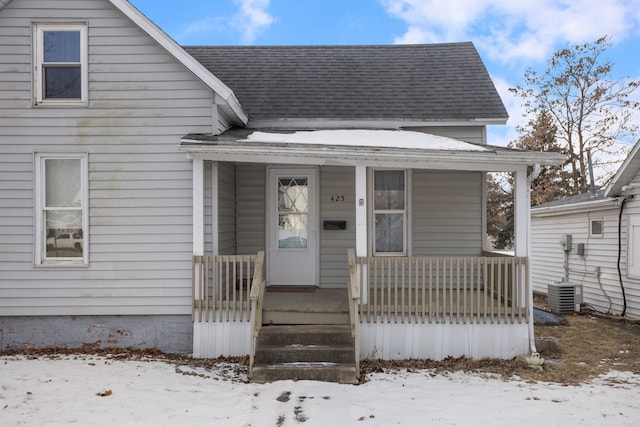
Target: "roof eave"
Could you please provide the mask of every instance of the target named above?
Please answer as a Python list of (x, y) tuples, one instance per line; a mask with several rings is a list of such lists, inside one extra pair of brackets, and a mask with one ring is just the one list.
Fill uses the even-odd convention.
[(190, 55), (170, 37), (143, 14), (126, 0), (109, 0), (113, 5), (130, 19), (158, 43), (162, 47), (177, 60), (181, 63), (205, 84), (220, 96), (228, 106), (227, 111), (235, 116), (236, 120), (245, 125), (248, 121), (248, 117), (236, 97), (232, 90)]
[(620, 167), (607, 187), (604, 194), (605, 197), (612, 197), (619, 196), (622, 192), (623, 187), (633, 178), (640, 168), (640, 141), (638, 141), (623, 163)]
[(208, 141), (187, 137), (182, 138), (179, 150), (188, 153), (193, 157), (207, 158), (230, 161), (248, 161), (262, 163), (270, 163), (276, 160), (283, 163), (350, 165), (366, 164), (372, 166), (390, 166), (411, 168), (460, 169), (482, 171), (515, 171), (527, 166), (538, 164), (544, 165), (561, 164), (567, 159), (557, 153), (529, 152), (517, 152), (498, 150), (474, 151), (401, 149), (357, 146), (348, 147), (323, 144), (299, 144), (264, 142), (253, 140), (249, 142), (219, 141)]
[(618, 197), (609, 197), (607, 198), (570, 204), (542, 207), (531, 207), (531, 217), (541, 217), (575, 213), (585, 211), (592, 211), (609, 209), (618, 205), (619, 201)]
[(370, 118), (360, 119), (338, 118), (279, 118), (277, 119), (251, 119), (247, 124), (247, 128), (254, 129), (264, 129), (268, 128), (273, 129), (397, 129), (413, 127), (452, 126), (476, 126), (505, 125), (507, 122), (507, 118), (487, 118), (465, 119), (426, 119), (422, 120), (398, 118)]

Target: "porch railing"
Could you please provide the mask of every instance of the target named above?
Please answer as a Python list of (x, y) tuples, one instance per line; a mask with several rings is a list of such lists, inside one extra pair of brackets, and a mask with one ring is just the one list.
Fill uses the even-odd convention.
[(357, 279), (357, 266), (355, 252), (353, 249), (349, 249), (348, 252), (349, 276), (348, 289), (348, 300), (350, 319), (351, 334), (354, 339), (355, 345), (354, 351), (355, 355), (355, 364), (356, 372), (360, 372), (359, 362), (360, 357), (358, 333), (359, 335), (359, 325), (360, 321), (359, 316), (359, 308), (361, 293), (359, 283)]
[(363, 322), (436, 322), (470, 323), (521, 322), (528, 321), (528, 265), (526, 257), (356, 257), (353, 261), (361, 294), (359, 312)]
[(254, 278), (251, 285), (250, 294), (251, 307), (250, 310), (250, 323), (251, 331), (249, 371), (249, 376), (252, 378), (256, 346), (260, 330), (262, 326), (262, 309), (266, 283), (264, 279), (263, 269), (264, 261), (264, 252), (260, 251), (257, 256), (254, 273)]
[(193, 256), (192, 265), (192, 289), (193, 301), (192, 320), (200, 322), (225, 321), (250, 321), (252, 282), (262, 280), (262, 266), (261, 261), (265, 256), (262, 252), (262, 258), (258, 255)]

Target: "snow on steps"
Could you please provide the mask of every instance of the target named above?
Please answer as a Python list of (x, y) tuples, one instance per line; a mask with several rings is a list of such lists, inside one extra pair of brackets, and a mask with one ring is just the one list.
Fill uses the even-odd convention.
[(355, 345), (349, 326), (343, 325), (279, 325), (275, 326), (264, 326), (260, 332), (256, 349), (255, 362), (251, 381), (261, 383), (287, 379), (314, 380), (344, 383), (357, 383), (359, 374), (355, 368)]

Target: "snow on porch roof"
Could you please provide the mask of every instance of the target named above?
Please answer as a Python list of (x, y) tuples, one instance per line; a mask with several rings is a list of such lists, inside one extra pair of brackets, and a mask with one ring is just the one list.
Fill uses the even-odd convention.
[(446, 137), (414, 131), (386, 130), (344, 129), (337, 130), (297, 131), (285, 133), (257, 131), (249, 134), (244, 141), (251, 142), (269, 143), (330, 145), (337, 146), (379, 148), (396, 148), (430, 150), (479, 151), (487, 151), (485, 147)]
[(186, 135), (181, 139), (180, 150), (188, 153), (192, 156), (211, 160), (248, 162), (332, 165), (347, 165), (364, 164), (368, 166), (384, 166), (466, 170), (507, 171), (514, 170), (524, 165), (547, 164), (559, 164), (565, 162), (565, 157), (557, 153), (534, 152), (487, 145), (474, 144), (451, 138), (415, 131), (397, 130), (347, 129), (304, 131), (233, 129), (219, 135), (195, 134)]

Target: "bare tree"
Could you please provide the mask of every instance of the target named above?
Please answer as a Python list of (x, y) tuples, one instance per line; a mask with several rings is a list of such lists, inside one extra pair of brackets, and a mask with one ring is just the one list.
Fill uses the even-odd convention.
[(513, 176), (508, 173), (490, 173), (487, 178), (487, 233), (492, 239), (492, 244), (494, 248), (499, 250), (512, 248), (514, 237), (514, 210), (513, 187)]
[(606, 162), (612, 154), (610, 149), (615, 141), (628, 139), (638, 132), (638, 126), (630, 121), (633, 110), (640, 110), (640, 103), (630, 99), (630, 95), (638, 88), (640, 82), (627, 79), (620, 81), (607, 80), (612, 68), (612, 62), (603, 59), (603, 54), (611, 45), (609, 37), (603, 37), (593, 42), (562, 49), (553, 54), (544, 73), (539, 73), (529, 68), (524, 75), (525, 85), (509, 89), (516, 95), (523, 99), (527, 114), (531, 116), (545, 112), (556, 129), (556, 140), (558, 145), (567, 156), (568, 180), (565, 184), (566, 194), (573, 195), (588, 192), (589, 184), (587, 154), (588, 150), (601, 162)]
[[(519, 128), (520, 136), (518, 140), (509, 144), (510, 147), (533, 151), (556, 152), (563, 154), (567, 154), (566, 150), (558, 144), (557, 137), (558, 129), (550, 113), (545, 110), (541, 110), (535, 119), (531, 120), (526, 127)], [(531, 202), (533, 206), (539, 205), (571, 194), (566, 185), (572, 178), (572, 174), (565, 169), (565, 165), (553, 165), (551, 166), (543, 166), (534, 180), (531, 185)], [(529, 174), (533, 171), (530, 167)]]
[[(493, 244), (495, 249), (503, 249), (510, 248), (513, 242), (514, 225), (513, 174), (502, 173), (488, 175), (487, 193), (488, 199), (487, 206), (488, 224), (487, 231), (494, 240)], [(538, 113), (537, 117), (529, 122), (527, 126), (518, 128), (521, 135), (517, 141), (509, 144), (510, 147), (527, 150), (565, 153), (563, 149), (557, 144), (556, 137), (557, 129), (549, 113), (543, 110)], [(543, 166), (532, 183), (531, 200), (533, 206), (538, 205), (567, 195), (565, 183), (568, 179), (569, 173), (564, 170), (564, 165), (556, 165), (552, 166)], [(533, 171), (530, 167), (529, 174)]]

